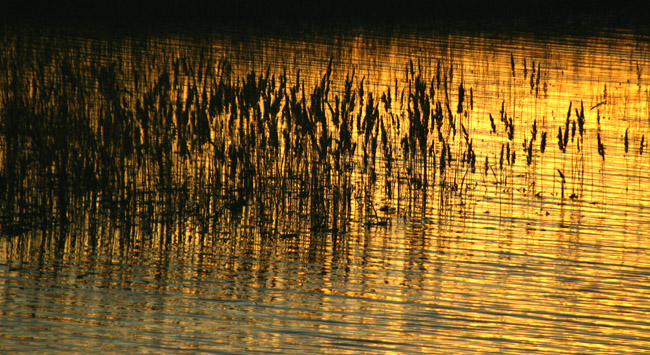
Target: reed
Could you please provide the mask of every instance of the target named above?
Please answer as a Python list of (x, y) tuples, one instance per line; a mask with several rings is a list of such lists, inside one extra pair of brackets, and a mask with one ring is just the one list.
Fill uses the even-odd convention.
[[(3, 149), (0, 182), (2, 186), (2, 218), (11, 234), (22, 234), (46, 225), (61, 228), (82, 222), (85, 211), (105, 216), (132, 229), (125, 232), (125, 239), (132, 237), (134, 224), (164, 231), (167, 237), (191, 225), (204, 236), (226, 235), (233, 228), (261, 224), (257, 237), (269, 242), (295, 241), (305, 235), (333, 235), (337, 242), (358, 219), (371, 227), (388, 227), (386, 213), (400, 213), (408, 217), (418, 210), (423, 220), (433, 208), (430, 201), (439, 201), (438, 211), (446, 210), (444, 204), (466, 205), (480, 179), (471, 178), (480, 162), (484, 184), (509, 191), (519, 164), (534, 175), (538, 158), (549, 151), (562, 152), (558, 170), (563, 197), (567, 180), (575, 185), (572, 195), (579, 196), (578, 184), (583, 183), (586, 122), (583, 104), (573, 109), (571, 101), (564, 124), (558, 127), (557, 148), (547, 145), (548, 125), (533, 118), (530, 130), (516, 127), (515, 113), (504, 100), (489, 117), (489, 137), (495, 142), (486, 150), (479, 126), (473, 114), (475, 97), (473, 88), (463, 81), (462, 69), (438, 59), (428, 74), (421, 63), (406, 62), (404, 81), (373, 92), (372, 78), (348, 71), (342, 83), (333, 81), (337, 69), (332, 57), (318, 80), (304, 78), (300, 71), (275, 73), (269, 68), (236, 75), (231, 63), (207, 54), (159, 56), (143, 63), (114, 61), (106, 63), (86, 61), (80, 50), (54, 55), (16, 48), (0, 60), (8, 75), (0, 79), (0, 105)], [(524, 60), (525, 85), (537, 95), (543, 75), (540, 62), (529, 68)], [(599, 125), (597, 132), (597, 151), (604, 161), (605, 149)], [(624, 145), (627, 154), (632, 133), (626, 130)], [(385, 197), (377, 209), (377, 190)], [(563, 164), (573, 158), (571, 172)], [(517, 66), (511, 54), (512, 77)], [(643, 155), (644, 135), (637, 149)], [(527, 158), (517, 160), (517, 150)], [(578, 152), (570, 149), (574, 141)]]

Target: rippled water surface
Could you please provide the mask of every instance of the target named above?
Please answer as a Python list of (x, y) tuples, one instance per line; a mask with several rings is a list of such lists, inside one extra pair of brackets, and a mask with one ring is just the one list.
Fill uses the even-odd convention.
[[(231, 33), (190, 38), (179, 36), (108, 39), (39, 34), (4, 33), (1, 64), (11, 74), (2, 80), (3, 128), (0, 137), (3, 194), (2, 231), (0, 238), (0, 352), (153, 353), (541, 353), (621, 354), (650, 352), (650, 193), (650, 114), (648, 38), (614, 30), (588, 37), (352, 31), (340, 35), (257, 36)], [(298, 96), (262, 94), (247, 105), (208, 113), (208, 126), (201, 128), (199, 116), (227, 71), (230, 88), (245, 88), (247, 75), (263, 76), (267, 69), (279, 88), (282, 74)], [(51, 144), (37, 138), (57, 129), (63, 100), (57, 94), (77, 98), (64, 109), (92, 122), (79, 140), (52, 135)], [(332, 118), (351, 75), (356, 102), (351, 119), (353, 149), (337, 157), (345, 137)], [(146, 115), (146, 93), (163, 86), (164, 68), (169, 68), (169, 107), (158, 96), (150, 106), (171, 116), (169, 143), (146, 130), (164, 116)], [(439, 101), (442, 120), (438, 131), (432, 115), (424, 142), (410, 127), (423, 104), (414, 88), (424, 82), (433, 113)], [(264, 101), (279, 96), (282, 107), (301, 100), (314, 125), (300, 123), (300, 115), (280, 110), (277, 128)], [(314, 96), (329, 65), (331, 74), (323, 125), (319, 125)], [(124, 132), (136, 132), (133, 148), (121, 150), (126, 138), (108, 133), (120, 117), (130, 124)], [(35, 114), (19, 102), (32, 102), (49, 90)], [(52, 145), (54, 158), (39, 152), (39, 144)], [(32, 123), (15, 130), (9, 117)], [(75, 168), (92, 185), (78, 186)], [(38, 132), (39, 119), (55, 122)], [(117, 157), (109, 167), (100, 166), (111, 154)], [(246, 103), (245, 91), (232, 102)], [(178, 122), (189, 111), (187, 128)], [(368, 120), (377, 109), (378, 124)], [(327, 138), (312, 137), (308, 127)], [(11, 84), (26, 79), (22, 90)], [(381, 97), (389, 92), (391, 107)]]

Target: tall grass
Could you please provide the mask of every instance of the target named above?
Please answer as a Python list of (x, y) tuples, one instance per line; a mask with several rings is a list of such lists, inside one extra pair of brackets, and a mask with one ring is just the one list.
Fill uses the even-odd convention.
[[(547, 139), (547, 128), (534, 119), (530, 129), (519, 127), (504, 100), (494, 118), (474, 116), (474, 90), (455, 75), (452, 63), (437, 62), (435, 73), (427, 74), (420, 63), (405, 62), (405, 79), (377, 93), (369, 90), (371, 78), (349, 71), (342, 83), (333, 82), (333, 73), (338, 70), (331, 59), (318, 82), (305, 81), (299, 71), (292, 75), (267, 69), (236, 76), (227, 60), (215, 58), (203, 51), (196, 55), (158, 55), (141, 62), (87, 60), (79, 49), (67, 52), (25, 49), (17, 39), (2, 52), (0, 67), (7, 74), (0, 79), (2, 219), (5, 235), (19, 235), (31, 231), (62, 228), (86, 222), (90, 215), (108, 219), (123, 228), (122, 238), (128, 242), (137, 228), (164, 235), (167, 244), (192, 231), (214, 244), (231, 233), (232, 227), (257, 226), (255, 237), (267, 242), (296, 239), (303, 234), (344, 236), (353, 222), (361, 220), (368, 227), (386, 227), (392, 213), (426, 218), (432, 204), (438, 204), (438, 211), (448, 211), (452, 205), (463, 206), (470, 202), (482, 175), (484, 183), (512, 191), (513, 167), (521, 163), (535, 170), (537, 158), (555, 148)], [(585, 114), (583, 104), (573, 110), (570, 102), (565, 124), (558, 127), (557, 148), (552, 153), (566, 154), (573, 141), (577, 152), (584, 152)], [(574, 182), (571, 198), (578, 198), (584, 174), (584, 155), (571, 155), (577, 157), (569, 169), (559, 164), (563, 199), (565, 183)], [(489, 119), (495, 150), (480, 151), (476, 144), (482, 132), (475, 122)], [(541, 63), (533, 63), (527, 84), (532, 95), (539, 95)], [(598, 130), (597, 151), (604, 160), (606, 148)], [(377, 207), (377, 189), (383, 188), (384, 201)], [(512, 71), (515, 76), (515, 61), (511, 56)], [(641, 137), (639, 155), (645, 146)], [(542, 192), (529, 187), (531, 194)]]

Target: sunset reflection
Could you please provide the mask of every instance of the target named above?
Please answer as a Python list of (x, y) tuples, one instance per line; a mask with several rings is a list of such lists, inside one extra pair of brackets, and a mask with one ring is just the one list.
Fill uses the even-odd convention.
[(176, 35), (106, 40), (64, 37), (3, 37), (0, 64), (9, 74), (0, 79), (2, 126), (0, 163), (3, 192), (0, 249), (0, 304), (9, 344), (0, 342), (0, 349), (34, 351), (27, 335), (58, 351), (97, 348), (107, 352), (199, 350), (233, 352), (334, 353), (629, 353), (650, 348), (647, 293), (649, 196), (649, 97), (646, 80), (650, 71), (647, 43), (623, 31), (612, 36), (537, 38), (531, 35), (455, 34), (400, 32), (389, 34), (358, 30), (342, 34), (257, 37), (234, 33), (193, 38)]

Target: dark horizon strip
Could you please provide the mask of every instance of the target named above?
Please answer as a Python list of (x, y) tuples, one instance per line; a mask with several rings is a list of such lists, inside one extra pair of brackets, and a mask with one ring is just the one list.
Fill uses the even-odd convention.
[(600, 5), (590, 1), (534, 2), (504, 0), (484, 1), (475, 0), (455, 1), (413, 1), (381, 0), (356, 2), (341, 0), (317, 0), (311, 1), (289, 0), (272, 1), (254, 0), (233, 1), (183, 0), (147, 0), (137, 1), (115, 0), (69, 0), (59, 1), (37, 0), (25, 0), (4, 6), (0, 12), (0, 23), (12, 25), (30, 24), (47, 26), (52, 25), (105, 26), (111, 27), (130, 26), (183, 26), (216, 27), (224, 25), (275, 26), (289, 27), (311, 25), (321, 26), (354, 25), (384, 26), (405, 25), (478, 26), (530, 28), (586, 28), (608, 26), (632, 28), (646, 28), (650, 22), (650, 12), (645, 8), (621, 5), (614, 7), (610, 4)]

